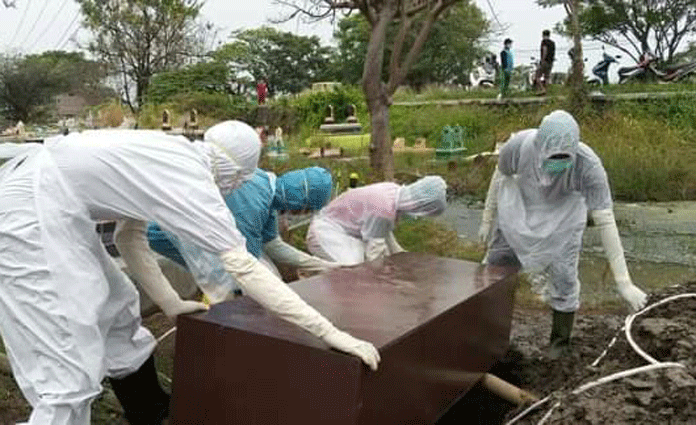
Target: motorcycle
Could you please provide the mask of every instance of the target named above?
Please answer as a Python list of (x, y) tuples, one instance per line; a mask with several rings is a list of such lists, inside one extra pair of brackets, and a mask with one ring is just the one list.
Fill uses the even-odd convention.
[(488, 56), (474, 63), (474, 67), (469, 75), (470, 83), (472, 88), (480, 87), (483, 88), (489, 88), (495, 86), (496, 71), (495, 60)]
[(670, 83), (671, 82), (678, 82), (696, 74), (696, 61), (678, 65), (672, 66), (658, 70), (653, 68), (652, 70), (655, 74), (660, 82)]
[(644, 81), (648, 81), (657, 78), (658, 74), (654, 64), (657, 62), (658, 58), (649, 53), (645, 53), (640, 56), (638, 64), (630, 67), (623, 67), (618, 70), (619, 84), (623, 84), (637, 80)]
[(592, 69), (592, 74), (595, 76), (588, 79), (587, 83), (591, 85), (609, 85), (609, 77), (608, 79), (610, 65), (614, 63), (618, 63), (617, 59), (621, 57), (620, 55), (613, 56), (603, 52), (603, 56), (602, 60), (597, 63)]

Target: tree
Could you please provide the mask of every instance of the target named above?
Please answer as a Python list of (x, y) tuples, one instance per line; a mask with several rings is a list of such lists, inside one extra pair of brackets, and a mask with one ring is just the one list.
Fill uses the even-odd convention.
[(56, 70), (55, 63), (49, 59), (38, 56), (29, 56), (25, 58), (19, 57), (4, 57), (0, 63), (0, 99), (5, 117), (13, 121), (21, 120), (27, 122), (43, 119), (47, 117), (50, 111), (51, 102), (54, 96), (69, 89), (70, 83), (64, 74)]
[(202, 62), (177, 70), (160, 73), (153, 77), (147, 93), (147, 100), (156, 103), (163, 103), (179, 95), (187, 93), (228, 93), (231, 91), (228, 83), (228, 70), (226, 64), (219, 62)]
[(571, 110), (577, 110), (581, 109), (585, 106), (587, 98), (584, 86), (584, 65), (582, 43), (582, 34), (580, 22), (580, 16), (582, 12), (582, 0), (537, 0), (537, 3), (543, 7), (551, 7), (559, 5), (563, 5), (568, 16), (568, 24), (573, 41), (572, 71), (569, 80), (569, 84), (571, 88), (571, 93), (570, 106)]
[[(394, 168), (389, 121), (389, 110), (394, 92), (404, 82), (409, 71), (414, 64), (429, 35), (434, 24), (444, 12), (461, 0), (274, 0), (279, 4), (289, 7), (293, 10), (284, 18), (288, 20), (300, 16), (312, 19), (335, 18), (338, 12), (357, 11), (364, 17), (370, 28), (370, 35), (362, 75), (362, 84), (371, 118), (371, 132), (370, 163), (377, 176), (391, 180), (394, 174)], [(388, 65), (384, 65), (388, 30), (398, 20), (398, 28), (391, 44)], [(383, 69), (388, 66), (387, 78), (383, 80)], [(415, 37), (408, 36), (415, 33)]]
[[(696, 32), (696, 0), (583, 0), (583, 9), (579, 15), (579, 19), (583, 35), (612, 46), (621, 50), (636, 61), (643, 52), (651, 52), (663, 61), (671, 62), (681, 43)], [(540, 0), (546, 2), (550, 0)]]
[[(83, 25), (93, 33), (94, 38), (89, 45), (88, 49), (123, 77), (124, 100), (135, 113), (142, 102), (152, 76), (157, 73), (178, 68), (190, 61), (199, 47), (201, 27), (195, 23), (203, 3), (197, 0), (78, 0), (84, 19)], [(135, 99), (131, 99), (131, 84), (135, 84)]]
[(116, 97), (113, 90), (105, 86), (104, 80), (107, 76), (107, 67), (104, 63), (86, 59), (83, 53), (79, 52), (51, 51), (47, 51), (39, 55), (31, 56), (27, 58), (37, 57), (47, 61), (52, 64), (54, 73), (60, 76), (61, 79), (65, 81), (66, 87), (66, 92), (83, 97), (88, 104), (93, 105), (99, 104), (106, 99)]
[(262, 78), (267, 79), (270, 93), (297, 93), (310, 86), (312, 82), (321, 81), (328, 73), (328, 66), (331, 49), (321, 45), (318, 36), (307, 37), (279, 31), (274, 28), (265, 26), (260, 28), (234, 31), (231, 36), (233, 41), (223, 46), (213, 54), (216, 59), (229, 64), (235, 79), (242, 79), (246, 76), (250, 76), (256, 81)]
[[(479, 41), (488, 31), (489, 25), (482, 12), (475, 4), (468, 2), (461, 2), (444, 12), (441, 19), (434, 23), (430, 34), (417, 61), (412, 67), (407, 75), (405, 83), (417, 89), (429, 83), (446, 83), (465, 84), (468, 80), (468, 74), (475, 59), (483, 53)], [(337, 66), (342, 82), (354, 84), (360, 81), (370, 35), (369, 25), (362, 15), (355, 15), (341, 19), (334, 37), (338, 41)], [(393, 22), (387, 36), (388, 41), (384, 59), (391, 57), (391, 46), (398, 27), (398, 22)], [(412, 30), (409, 36), (411, 41), (415, 38), (416, 32)], [(389, 68), (384, 66), (384, 72)], [(383, 79), (388, 77), (383, 74)]]

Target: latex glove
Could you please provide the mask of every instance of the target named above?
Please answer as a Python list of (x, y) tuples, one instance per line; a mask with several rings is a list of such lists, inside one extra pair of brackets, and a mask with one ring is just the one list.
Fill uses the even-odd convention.
[(114, 242), (130, 273), (143, 290), (150, 298), (168, 317), (173, 318), (180, 314), (190, 313), (209, 309), (204, 303), (193, 301), (182, 300), (179, 295), (172, 287), (160, 269), (155, 256), (149, 247), (146, 234), (147, 222), (127, 219), (119, 222), (115, 233)]
[(300, 271), (312, 273), (321, 273), (339, 267), (340, 264), (312, 256), (297, 249), (283, 241), (280, 237), (277, 237), (264, 245), (263, 249), (266, 254), (275, 262), (292, 266), (297, 267)]
[(389, 253), (391, 254), (395, 254), (401, 252), (406, 252), (399, 244), (394, 235), (393, 232), (389, 232), (386, 239), (385, 239)]
[(647, 300), (647, 295), (632, 283), (625, 260), (624, 252), (621, 243), (613, 212), (611, 209), (591, 211), (591, 215), (594, 222), (600, 233), (603, 247), (617, 286), (617, 290), (621, 296), (625, 299), (634, 311), (640, 310), (644, 307)]
[(482, 220), (481, 224), (479, 228), (478, 235), (479, 242), (484, 245), (487, 245), (490, 236), (492, 224), (493, 215), (493, 211), (486, 209), (483, 210)]
[(322, 338), (327, 344), (336, 349), (356, 356), (358, 357), (374, 371), (376, 371), (380, 360), (380, 356), (378, 351), (371, 343), (357, 339), (345, 332), (336, 329), (335, 331), (328, 334)]
[(368, 240), (365, 250), (365, 257), (367, 261), (371, 261), (379, 259), (389, 255), (389, 251), (387, 245), (386, 240), (382, 238), (377, 239), (372, 239)]
[(305, 302), (288, 286), (264, 266), (242, 246), (224, 253), (220, 257), (226, 270), (236, 278), (243, 292), (267, 309), (281, 318), (302, 328), (323, 340), (332, 347), (358, 356), (365, 363), (375, 370), (380, 356), (375, 357), (376, 349), (371, 343), (356, 339), (345, 333), (340, 331), (328, 320)]
[(622, 281), (617, 281), (617, 290), (619, 293), (630, 306), (634, 312), (640, 310), (645, 307), (647, 300), (647, 295), (639, 288), (631, 282), (630, 277), (628, 280)]
[(482, 218), (482, 221), (478, 233), (479, 243), (486, 245), (490, 237), (493, 220), (497, 212), (497, 205), (499, 189), (502, 178), (502, 174), (496, 166), (490, 182), (486, 197)]

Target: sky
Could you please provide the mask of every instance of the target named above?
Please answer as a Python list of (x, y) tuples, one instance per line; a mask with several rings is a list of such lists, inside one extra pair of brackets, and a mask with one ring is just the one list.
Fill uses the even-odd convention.
[[(89, 34), (80, 28), (80, 18), (78, 4), (73, 0), (15, 0), (16, 8), (0, 9), (0, 46), (5, 53), (38, 53), (48, 50), (78, 50), (78, 42), (86, 43)], [(562, 6), (546, 9), (539, 8), (534, 0), (474, 0), (497, 29), (505, 27), (506, 32), (491, 38), (489, 49), (497, 53), (502, 46), (502, 39), (509, 37), (514, 40), (513, 46), (516, 64), (530, 64), (532, 55), (537, 58), (542, 29), (553, 29), (555, 24), (563, 19), (565, 12)], [(281, 29), (301, 35), (318, 35), (325, 44), (332, 44), (333, 25), (328, 21), (310, 24), (296, 20), (280, 25), (270, 24), (269, 20), (280, 16), (289, 11), (269, 0), (206, 0), (202, 10), (202, 18), (218, 27), (219, 43), (224, 43), (232, 30), (257, 27), (265, 24), (275, 25)], [(555, 71), (566, 71), (570, 64), (566, 54), (571, 42), (557, 35), (553, 35), (557, 48), (557, 61), (554, 66)], [(584, 45), (587, 61), (587, 68), (591, 68), (601, 57), (601, 44), (587, 41)], [(622, 66), (631, 64), (631, 59), (622, 59)], [(616, 54), (621, 53), (608, 47), (607, 53)], [(616, 78), (616, 67), (610, 72), (612, 79)]]

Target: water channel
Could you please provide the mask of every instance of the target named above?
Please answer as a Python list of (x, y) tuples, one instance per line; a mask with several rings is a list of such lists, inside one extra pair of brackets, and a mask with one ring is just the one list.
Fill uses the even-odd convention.
[[(668, 203), (615, 203), (614, 210), (630, 272), (635, 283), (647, 290), (654, 288), (696, 280), (696, 202), (670, 202)], [(438, 220), (455, 230), (464, 241), (476, 242), (483, 207), (481, 202), (463, 198), (449, 202), (448, 210)], [(583, 240), (583, 250), (580, 263), (580, 282), (594, 282), (601, 287), (605, 285), (614, 286), (604, 259), (599, 234), (596, 229), (590, 227), (586, 230)]]

